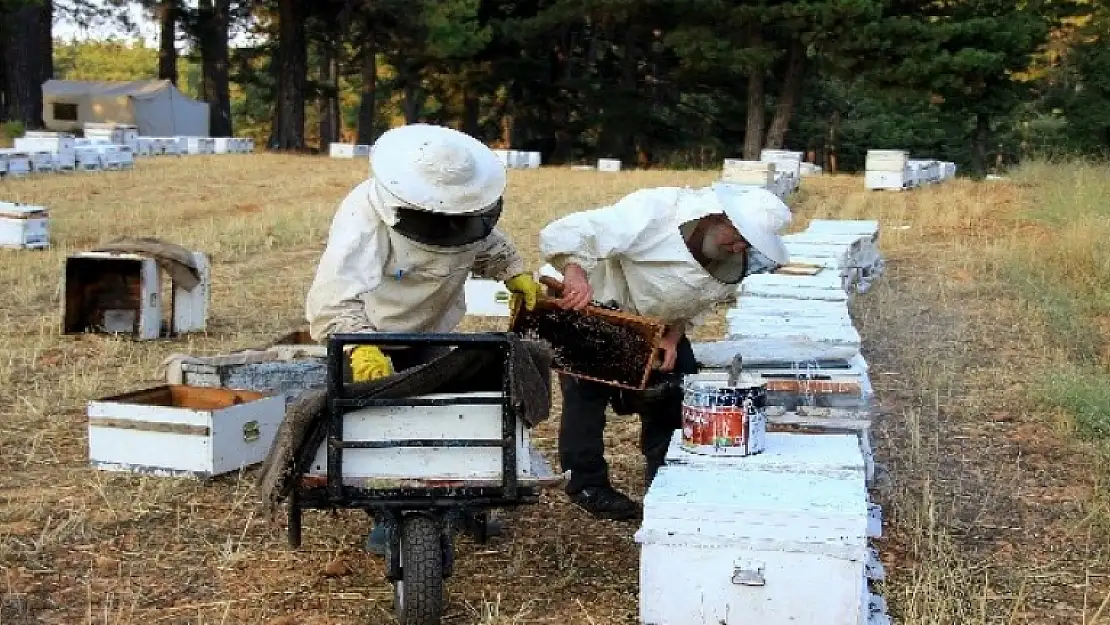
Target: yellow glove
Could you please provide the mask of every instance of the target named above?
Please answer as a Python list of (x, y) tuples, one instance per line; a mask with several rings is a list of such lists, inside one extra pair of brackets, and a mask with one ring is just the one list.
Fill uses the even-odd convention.
[(391, 360), (376, 346), (365, 345), (356, 347), (350, 354), (350, 358), (352, 373), (353, 382), (364, 382), (388, 376), (394, 372)]
[[(529, 273), (522, 273), (514, 276), (505, 282), (506, 287), (514, 294), (513, 299), (523, 298), (527, 310), (534, 310), (537, 300), (542, 288)], [(515, 300), (512, 305), (515, 309)]]

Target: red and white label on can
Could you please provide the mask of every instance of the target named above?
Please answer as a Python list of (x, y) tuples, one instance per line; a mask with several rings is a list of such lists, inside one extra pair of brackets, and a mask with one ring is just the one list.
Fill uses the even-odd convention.
[(682, 447), (689, 452), (710, 455), (745, 456), (762, 452), (765, 445), (766, 420), (763, 413), (749, 402), (743, 402), (743, 405), (729, 405), (707, 406), (683, 405), (683, 424)]

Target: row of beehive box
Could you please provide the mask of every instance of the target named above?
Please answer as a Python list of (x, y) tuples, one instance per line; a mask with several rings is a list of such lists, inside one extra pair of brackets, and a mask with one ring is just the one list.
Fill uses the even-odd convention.
[(956, 172), (956, 165), (951, 162), (928, 159), (911, 159), (905, 150), (868, 150), (865, 162), (865, 188), (874, 190), (879, 189), (898, 190), (939, 183), (954, 177)]
[(745, 278), (735, 308), (728, 312), (728, 335), (722, 341), (695, 344), (695, 353), (704, 370), (691, 378), (724, 385), (735, 356), (741, 355), (744, 375), (766, 386), (768, 430), (763, 453), (744, 457), (704, 457), (682, 450), (677, 433), (664, 465), (644, 500), (644, 522), (636, 537), (641, 546), (640, 603), (641, 623), (721, 623), (739, 617), (765, 624), (889, 624), (885, 602), (872, 584), (883, 579), (884, 571), (870, 540), (882, 535), (881, 508), (870, 501), (868, 487), (875, 475), (870, 435), (870, 383), (867, 364), (860, 351), (860, 337), (848, 310), (853, 283), (846, 279), (862, 251), (878, 243), (878, 223), (816, 219), (807, 231), (787, 240), (792, 263), (777, 272)]
[(64, 133), (30, 131), (16, 140), (14, 148), (0, 149), (0, 175), (16, 178), (38, 173), (73, 171), (94, 171), (128, 169), (134, 166), (135, 157), (167, 155), (193, 155), (253, 152), (253, 141), (249, 139), (188, 137), (152, 137), (116, 138), (117, 142), (97, 136), (80, 138)]
[[(503, 149), (494, 149), (493, 152), (506, 168), (515, 169), (532, 169), (541, 167), (542, 156), (540, 152)], [(329, 157), (334, 158), (343, 158), (347, 159), (369, 157), (371, 150), (371, 145), (333, 142), (329, 146)]]
[(820, 174), (821, 168), (811, 163), (804, 162), (802, 152), (785, 150), (763, 149), (757, 162), (739, 159), (724, 159), (721, 181), (737, 184), (752, 185), (768, 189), (779, 197), (784, 199), (799, 188), (801, 177)]

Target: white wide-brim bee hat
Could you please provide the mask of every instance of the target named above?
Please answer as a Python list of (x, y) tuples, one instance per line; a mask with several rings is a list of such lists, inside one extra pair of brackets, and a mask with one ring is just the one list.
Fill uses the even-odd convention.
[(426, 124), (411, 124), (389, 130), (380, 136), (371, 148), (370, 167), (374, 180), (391, 194), (413, 208), (448, 215), (464, 215), (486, 211), (501, 198), (505, 190), (507, 179), (505, 167), (492, 150), (476, 139), (464, 133), (445, 127)]

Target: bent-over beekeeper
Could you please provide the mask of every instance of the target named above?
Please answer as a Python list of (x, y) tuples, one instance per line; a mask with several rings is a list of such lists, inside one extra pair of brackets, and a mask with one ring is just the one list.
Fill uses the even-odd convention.
[(540, 233), (540, 246), (544, 259), (563, 274), (562, 308), (580, 310), (593, 300), (616, 306), (629, 313), (657, 318), (667, 324), (661, 347), (663, 355), (646, 391), (630, 391), (560, 374), (563, 401), (558, 443), (561, 470), (571, 472), (565, 489), (572, 502), (596, 517), (618, 520), (636, 519), (642, 514), (638, 503), (612, 486), (604, 453), (603, 434), (609, 405), (619, 414), (639, 413), (641, 421), (640, 448), (646, 463), (645, 480), (649, 485), (663, 461), (674, 431), (681, 427), (681, 377), (698, 370), (687, 332), (711, 312), (714, 305), (731, 297), (744, 276), (773, 269), (789, 260), (779, 232), (791, 221), (790, 209), (776, 196), (765, 189), (717, 183), (702, 189), (667, 187), (638, 190), (611, 205), (568, 215), (547, 225)]
[[(503, 281), (515, 297), (521, 297), (528, 308), (533, 308), (540, 289), (510, 239), (496, 227), (502, 211), (507, 178), (505, 168), (494, 152), (469, 135), (447, 128), (419, 123), (395, 128), (381, 135), (371, 148), (370, 176), (344, 198), (331, 224), (328, 241), (307, 296), (306, 314), (312, 339), (323, 342), (330, 334), (372, 332), (445, 333), (455, 331), (465, 314), (464, 286), (469, 274)], [(356, 346), (349, 355), (351, 381), (361, 382), (380, 378), (427, 361), (431, 355), (412, 348), (387, 354), (375, 346)], [(386, 536), (376, 526), (367, 547), (383, 554)]]

